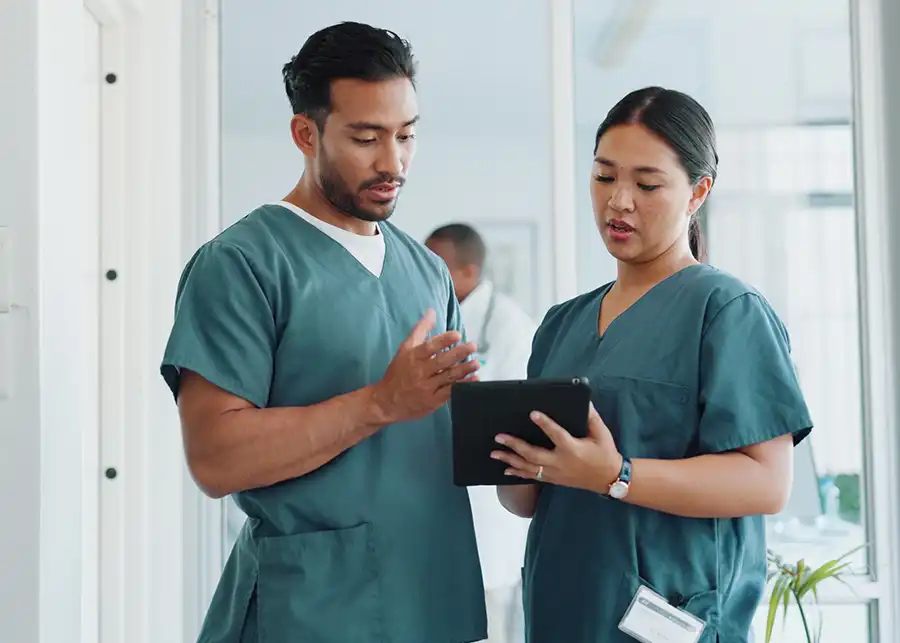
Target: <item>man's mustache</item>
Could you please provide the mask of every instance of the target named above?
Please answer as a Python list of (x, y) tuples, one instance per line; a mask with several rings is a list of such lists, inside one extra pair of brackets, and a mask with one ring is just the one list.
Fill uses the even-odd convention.
[(390, 184), (395, 184), (399, 187), (403, 186), (405, 182), (405, 178), (401, 176), (394, 176), (389, 174), (385, 174), (373, 179), (367, 181), (361, 185), (360, 189), (367, 189), (387, 183)]

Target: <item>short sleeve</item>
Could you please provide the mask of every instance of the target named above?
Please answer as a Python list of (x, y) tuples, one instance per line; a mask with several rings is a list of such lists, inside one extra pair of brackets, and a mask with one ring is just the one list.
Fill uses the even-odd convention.
[(759, 295), (748, 293), (733, 299), (720, 309), (706, 329), (701, 343), (699, 397), (700, 407), (699, 445), (701, 453), (726, 452), (767, 441), (791, 433), (796, 445), (809, 434), (813, 426), (791, 356), (787, 332), (771, 307)]
[(178, 288), (173, 325), (166, 348), (160, 372), (177, 400), (181, 369), (193, 371), (217, 386), (260, 407), (266, 406), (271, 385), (276, 337), (273, 309), (258, 276), (244, 254), (237, 247), (214, 241), (202, 246), (184, 269)]

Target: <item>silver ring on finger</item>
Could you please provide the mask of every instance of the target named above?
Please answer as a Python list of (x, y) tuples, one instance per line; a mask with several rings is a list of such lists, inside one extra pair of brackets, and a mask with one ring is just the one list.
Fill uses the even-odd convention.
[(543, 474), (544, 468), (541, 464), (538, 468), (536, 475), (536, 480), (540, 483), (543, 479)]

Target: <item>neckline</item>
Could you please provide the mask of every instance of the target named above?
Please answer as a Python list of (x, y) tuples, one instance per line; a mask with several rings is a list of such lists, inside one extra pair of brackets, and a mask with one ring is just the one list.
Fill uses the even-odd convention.
[(600, 316), (602, 313), (602, 306), (606, 297), (616, 282), (615, 280), (610, 282), (600, 290), (599, 297), (596, 306), (591, 307), (593, 314), (593, 336), (598, 341), (603, 341), (621, 318), (638, 306), (656, 291), (665, 284), (673, 281), (678, 277), (695, 268), (706, 267), (708, 264), (696, 263), (684, 267), (666, 277), (655, 284), (630, 305), (613, 318), (602, 333), (600, 331)]
[(281, 200), (271, 204), (286, 209), (313, 226), (327, 234), (326, 229), (332, 231), (336, 235), (364, 243), (374, 243), (383, 241), (383, 231), (381, 223), (375, 222), (376, 234), (372, 235), (361, 235), (318, 218), (302, 208), (288, 201)]
[[(381, 239), (384, 245), (384, 257), (380, 274), (376, 275), (366, 268), (343, 244), (303, 216), (298, 215), (293, 204), (279, 201), (268, 204), (277, 207), (306, 229), (312, 232), (325, 242), (325, 248), (330, 248), (332, 253), (337, 253), (350, 261), (353, 265), (355, 270), (365, 278), (381, 283), (393, 262), (393, 248), (394, 240), (390, 225), (386, 222), (378, 222), (379, 235), (373, 235), (373, 239)], [(342, 232), (358, 237), (365, 238), (323, 221), (322, 223)], [(318, 261), (325, 269), (334, 274), (334, 268), (327, 261)]]

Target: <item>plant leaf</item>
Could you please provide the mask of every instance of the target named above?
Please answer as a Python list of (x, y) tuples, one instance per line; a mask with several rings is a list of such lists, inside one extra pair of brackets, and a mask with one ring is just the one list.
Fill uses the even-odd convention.
[(793, 590), (793, 577), (787, 577), (786, 579), (787, 581), (784, 592), (783, 599), (783, 608), (782, 617), (783, 623), (786, 623), (787, 617), (790, 598), (794, 595)]
[(782, 603), (784, 594), (787, 592), (788, 586), (787, 576), (779, 575), (777, 580), (774, 585), (772, 591), (769, 601), (769, 605), (766, 624), (766, 630), (765, 643), (770, 643), (779, 605)]
[(796, 569), (797, 574), (793, 581), (792, 586), (793, 591), (799, 591), (805, 578), (808, 574), (808, 568), (805, 563), (805, 559), (800, 559), (797, 564)]
[(810, 602), (815, 606), (819, 617), (814, 632), (806, 631), (808, 639), (813, 639), (818, 642), (821, 637), (823, 620), (818, 604), (818, 584), (830, 578), (839, 581), (855, 593), (854, 589), (841, 577), (850, 565), (845, 559), (869, 545), (863, 544), (828, 562), (813, 570), (802, 558), (795, 564), (786, 563), (782, 557), (770, 549), (766, 549), (767, 561), (766, 585), (775, 580), (770, 597), (766, 625), (765, 643), (771, 643), (772, 634), (779, 607), (781, 605), (785, 624), (791, 596), (801, 606), (806, 595), (811, 594), (814, 600)]
[(842, 571), (850, 565), (846, 562), (841, 563), (841, 559), (836, 559), (825, 563), (813, 572), (802, 582), (797, 590), (798, 596), (802, 598), (809, 592), (811, 588), (816, 586), (825, 579), (839, 577)]

